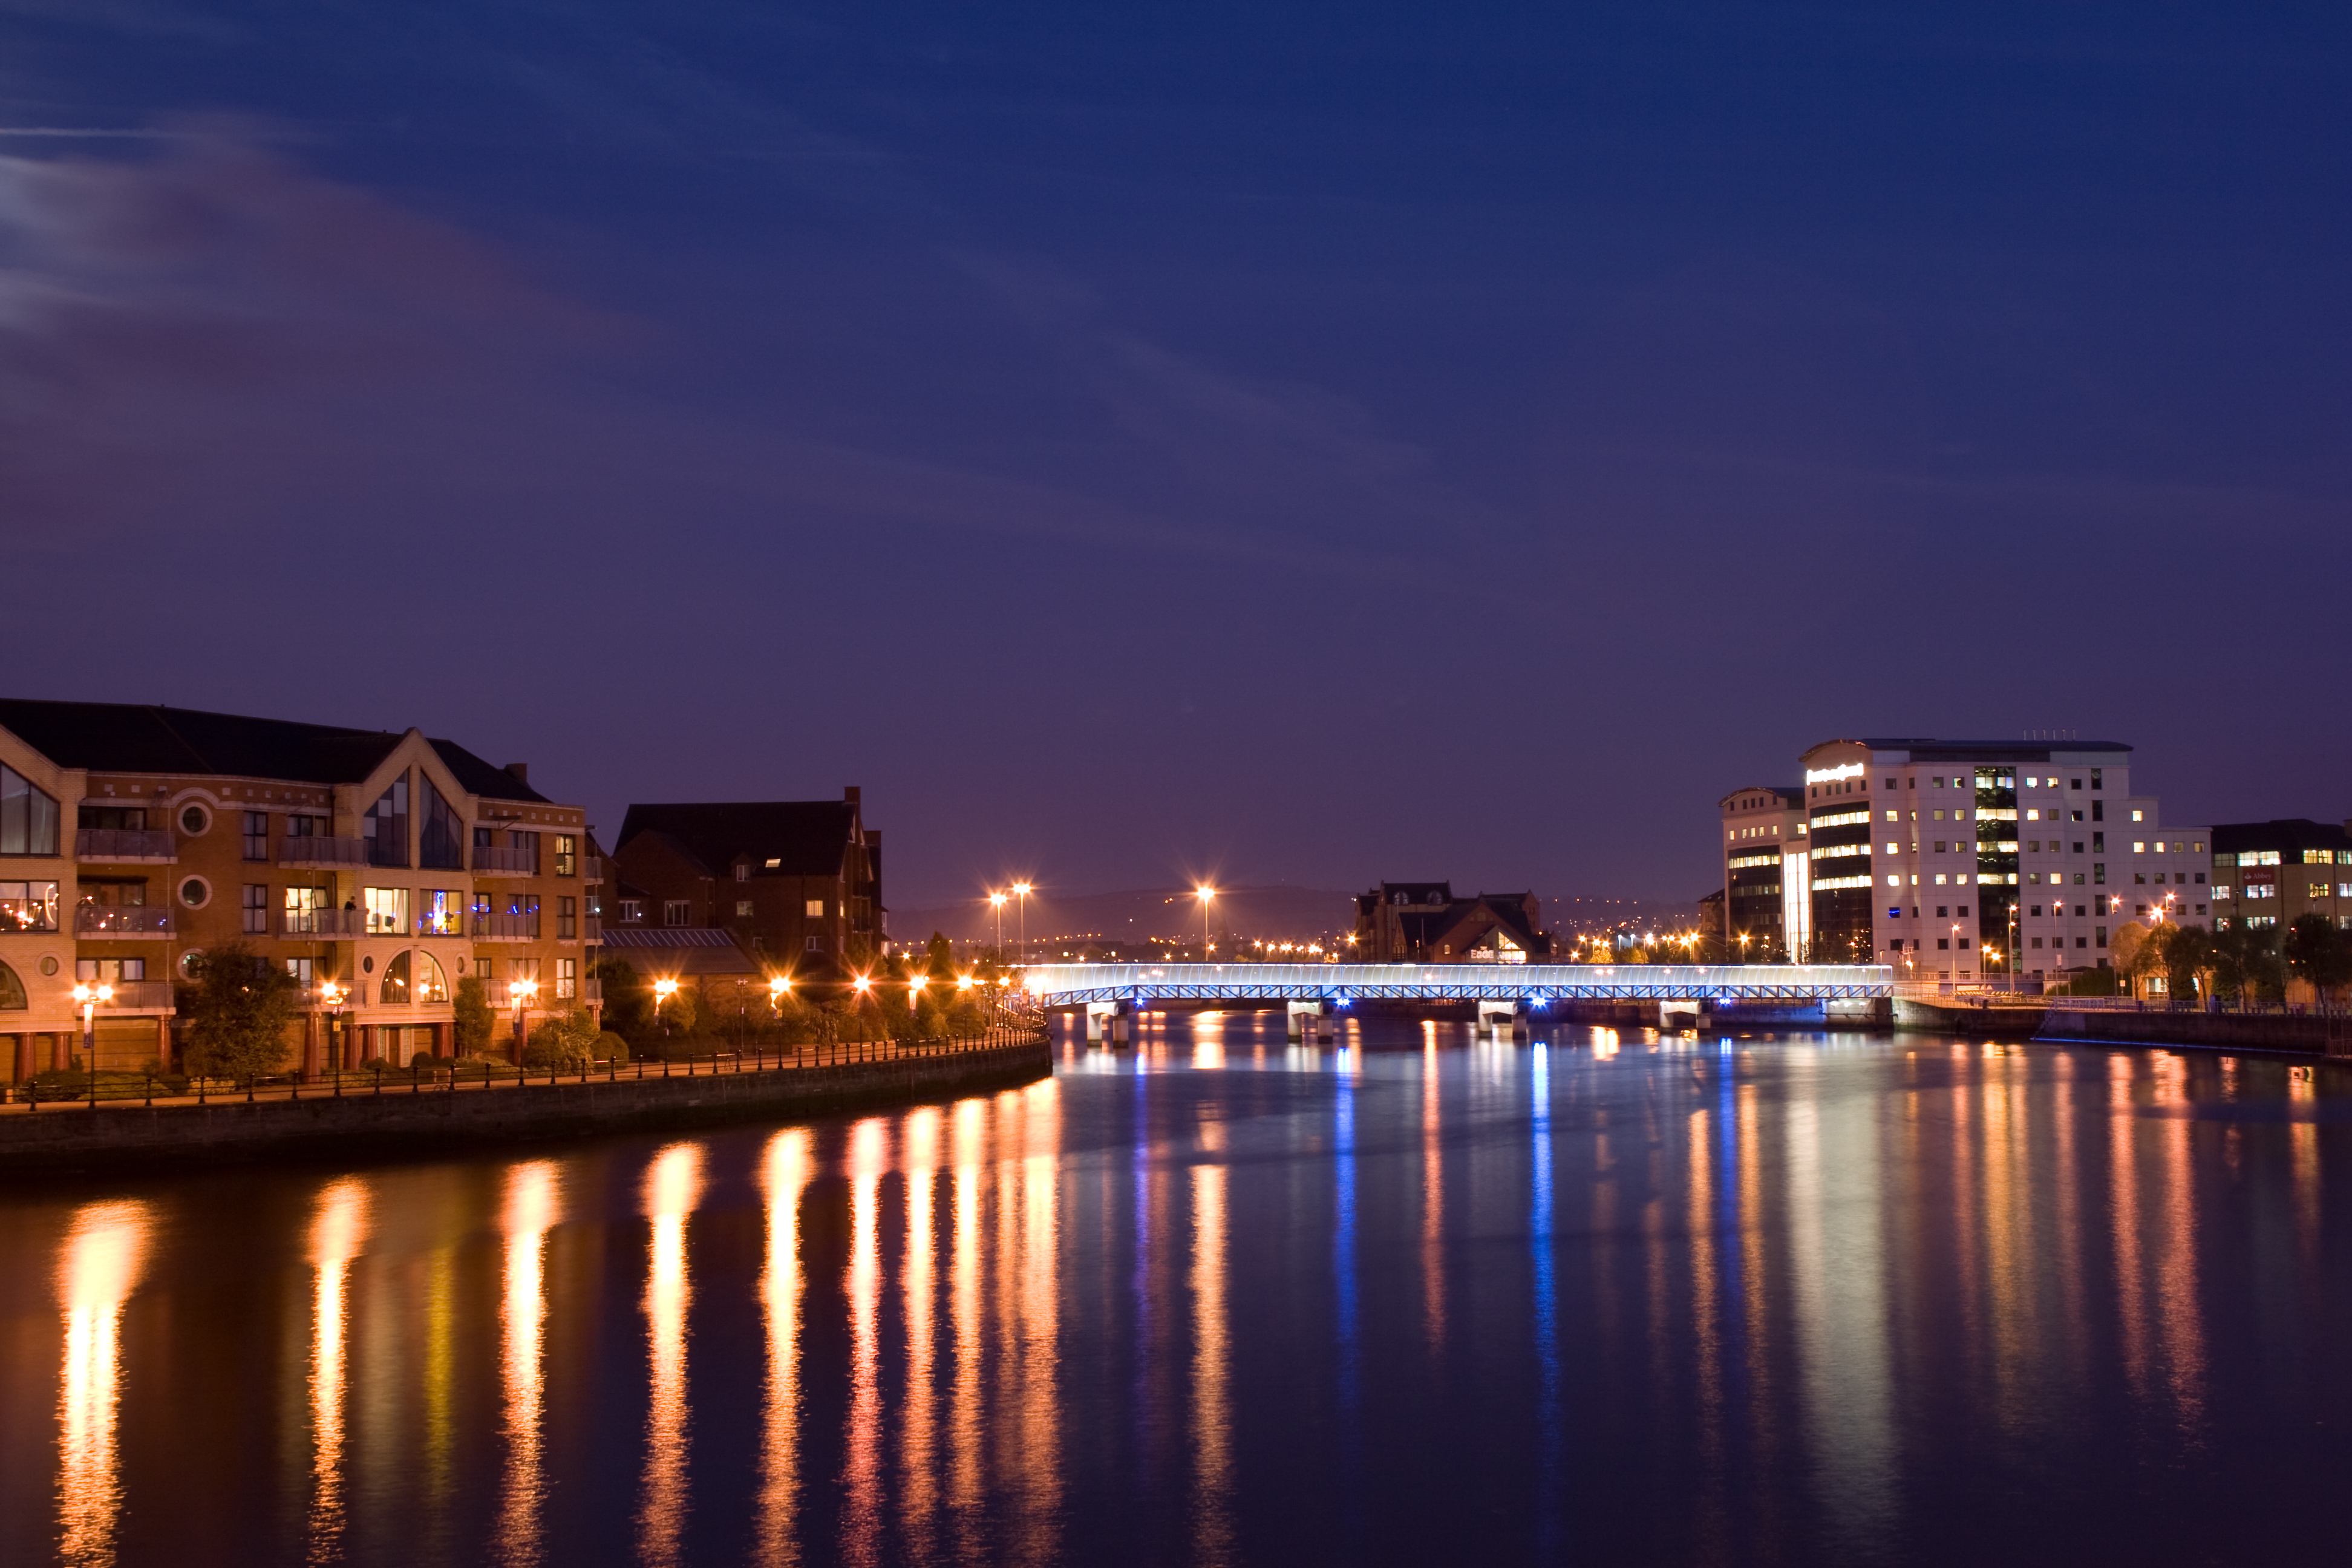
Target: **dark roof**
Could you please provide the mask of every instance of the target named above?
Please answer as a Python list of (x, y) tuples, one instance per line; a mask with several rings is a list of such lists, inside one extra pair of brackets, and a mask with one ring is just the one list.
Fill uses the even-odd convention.
[(1803, 785), (1784, 785), (1753, 784), (1734, 789), (1719, 799), (1719, 806), (1727, 809), (1733, 800), (1745, 795), (1768, 795), (1783, 805), (1801, 805), (1807, 798)]
[(659, 832), (670, 837), (681, 850), (715, 877), (740, 858), (750, 858), (754, 875), (838, 876), (859, 809), (848, 801), (630, 805), (614, 848), (617, 855), (640, 833)]
[(2305, 819), (2277, 819), (2267, 822), (2216, 825), (2210, 831), (2213, 854), (2233, 854), (2254, 849), (2274, 849), (2285, 852), (2309, 848), (2352, 849), (2352, 835), (2341, 825)]
[(1930, 737), (1866, 737), (1858, 739), (1825, 741), (1807, 749), (1806, 755), (1830, 745), (1844, 743), (1859, 744), (1874, 751), (1907, 751), (1913, 763), (1990, 761), (2049, 762), (2053, 753), (2128, 753), (2134, 749), (2126, 743), (2100, 741), (2027, 742), (2021, 741), (1946, 740)]
[[(0, 728), (6, 728), (59, 766), (102, 772), (230, 775), (330, 784), (354, 782), (373, 772), (403, 737), (396, 733), (144, 705), (0, 699)], [(544, 803), (546, 797), (451, 741), (431, 740), (430, 744), (461, 786), (473, 795), (501, 800)]]
[(744, 975), (760, 973), (761, 970), (728, 931), (703, 927), (605, 928), (601, 943), (607, 953), (627, 963), (643, 975), (661, 973), (675, 975)]

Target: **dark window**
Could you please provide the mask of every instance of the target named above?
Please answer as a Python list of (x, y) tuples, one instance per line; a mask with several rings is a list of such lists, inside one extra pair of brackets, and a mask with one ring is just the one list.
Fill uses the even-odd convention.
[(381, 867), (408, 867), (409, 780), (404, 772), (366, 812), (362, 820), (362, 837), (370, 842), (370, 864)]
[[(2097, 791), (2103, 789), (2103, 769), (2095, 768), (2090, 771), (2090, 786), (2093, 791)], [(2097, 803), (2094, 803), (2095, 811)]]
[(558, 896), (558, 927), (557, 935), (559, 940), (570, 940), (577, 937), (576, 899), (570, 896)]
[(147, 813), (143, 808), (85, 805), (78, 807), (78, 827), (84, 829), (124, 831), (145, 831), (147, 824)]
[(2080, 777), (2070, 780), (2072, 789), (2078, 791), (2084, 789), (2084, 782)]
[(1936, 911), (1937, 919), (1948, 918), (1949, 910), (1945, 906), (1937, 906)]
[(243, 885), (241, 900), (242, 931), (247, 934), (266, 934), (269, 889), (267, 885)]
[(2094, 885), (2105, 885), (2105, 868), (2104, 863), (2095, 861), (2093, 868), (2093, 879)]
[(420, 776), (418, 789), (421, 819), (418, 844), (418, 865), (424, 868), (465, 869), (464, 847), (465, 823), (427, 776)]
[(683, 927), (688, 924), (689, 906), (688, 900), (666, 900), (665, 905), (665, 924), (668, 926)]
[(20, 979), (10, 967), (0, 962), (0, 1010), (26, 1010), (29, 1005), (27, 994)]
[(27, 779), (5, 765), (0, 765), (0, 854), (53, 856), (59, 854), (59, 806), (56, 799), (30, 784)]
[(541, 836), (535, 831), (510, 830), (509, 834), (509, 847), (525, 852), (528, 874), (535, 876), (541, 873), (540, 840)]
[(2087, 939), (2077, 935), (2075, 940), (2077, 948), (2080, 949), (2087, 946)]
[(2107, 933), (2105, 926), (2095, 927), (2094, 935), (2096, 946), (2103, 949), (2107, 946)]
[(266, 812), (243, 812), (242, 855), (246, 861), (266, 861), (268, 856), (268, 816)]
[(2095, 822), (2104, 820), (2104, 801), (2093, 801), (2091, 807), (2091, 819)]
[(1937, 946), (1939, 950), (1948, 950), (1950, 946), (1950, 938), (1938, 938)]
[(2202, 872), (2199, 872), (2195, 874), (2195, 882), (2200, 885), (2206, 882), (2206, 874)]
[(644, 920), (644, 907), (642, 899), (623, 899), (618, 901), (619, 920), (621, 923), (640, 922)]

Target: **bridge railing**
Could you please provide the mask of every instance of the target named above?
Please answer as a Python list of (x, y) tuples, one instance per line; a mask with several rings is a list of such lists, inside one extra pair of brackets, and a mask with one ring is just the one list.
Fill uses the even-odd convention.
[(1034, 965), (1024, 973), (1023, 989), (1045, 1006), (1120, 1000), (1290, 1000), (1419, 999), (1624, 1000), (1732, 998), (1747, 1001), (1875, 998), (1894, 994), (1893, 969), (1871, 965), (1615, 965), (1170, 963)]

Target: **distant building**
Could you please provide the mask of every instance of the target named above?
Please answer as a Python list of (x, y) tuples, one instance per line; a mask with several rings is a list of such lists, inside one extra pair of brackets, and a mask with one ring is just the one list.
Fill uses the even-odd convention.
[(1384, 883), (1357, 898), (1358, 916), (1352, 946), (1355, 961), (1375, 963), (1547, 963), (1553, 958), (1553, 941), (1541, 928), (1538, 901), (1532, 893), (1489, 895), (1456, 900), (1448, 882)]
[(2324, 913), (2341, 929), (2352, 926), (2352, 823), (2328, 824), (2303, 818), (2217, 826), (2211, 829), (2211, 896), (2217, 927), (2256, 929), (2267, 926), (2287, 926), (2304, 913)]
[(1719, 899), (1727, 953), (1734, 960), (1780, 961), (1803, 953), (1810, 931), (1807, 824), (1804, 790), (1801, 786), (1752, 785), (1732, 792), (1718, 802), (1723, 827), (1723, 889)]
[(684, 927), (724, 930), (753, 960), (783, 972), (823, 977), (879, 955), (886, 930), (881, 890), (881, 834), (863, 824), (859, 789), (851, 786), (840, 801), (631, 805), (611, 857), (614, 881), (604, 921), (611, 931)]

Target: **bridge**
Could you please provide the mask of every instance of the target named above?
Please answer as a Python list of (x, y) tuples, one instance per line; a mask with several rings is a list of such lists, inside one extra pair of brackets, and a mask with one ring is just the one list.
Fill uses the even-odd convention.
[(1327, 1017), (1360, 1001), (1475, 1002), (1481, 1026), (1530, 1016), (1563, 1001), (1657, 1002), (1663, 1017), (1675, 1013), (1696, 1014), (1701, 1003), (1794, 1005), (1892, 997), (1895, 984), (1891, 967), (1865, 965), (1550, 965), (1363, 963), (1039, 964), (1025, 971), (1024, 987), (1045, 1008), (1086, 1009), (1090, 1039), (1101, 1040), (1107, 1021), (1117, 1038), (1122, 1020), (1159, 1001), (1286, 1007), (1297, 1036), (1307, 1017)]

